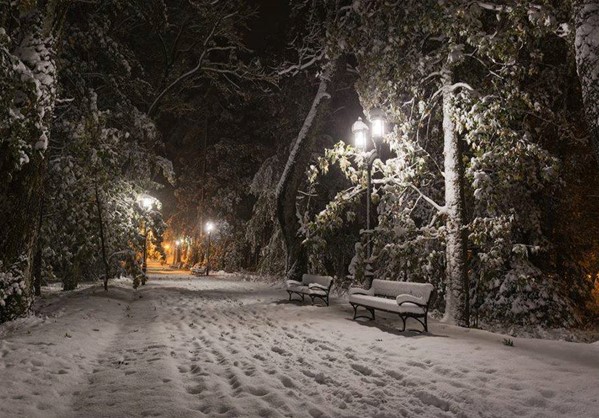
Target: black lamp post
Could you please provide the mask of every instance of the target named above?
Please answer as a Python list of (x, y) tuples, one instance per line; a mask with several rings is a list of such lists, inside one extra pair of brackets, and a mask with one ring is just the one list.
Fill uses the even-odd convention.
[[(143, 234), (144, 238), (143, 247), (143, 256), (142, 271), (145, 276), (147, 269), (147, 234), (148, 236), (147, 229), (147, 219), (144, 218), (143, 223)], [(143, 196), (140, 200), (140, 205), (144, 212), (144, 215), (147, 215), (152, 208), (154, 204), (155, 199), (150, 196)]]
[(210, 275), (209, 274), (210, 266), (210, 255), (211, 237), (211, 233), (214, 229), (214, 224), (211, 222), (207, 222), (205, 226), (205, 230), (206, 230), (208, 234), (207, 241), (207, 257), (206, 272), (206, 276)]
[[(375, 140), (381, 139), (385, 134), (385, 114), (379, 109), (374, 109), (370, 112), (371, 122), (371, 129), (359, 118), (352, 126), (352, 132), (354, 136), (354, 145), (364, 153), (367, 163), (367, 179), (366, 202), (366, 229), (370, 235), (371, 223), (371, 205), (372, 183), (372, 167), (374, 162), (378, 156)], [(370, 260), (371, 254), (371, 242), (370, 237), (367, 239), (366, 258)], [(373, 148), (369, 151), (369, 142), (373, 142)], [(368, 134), (371, 130), (371, 135)]]

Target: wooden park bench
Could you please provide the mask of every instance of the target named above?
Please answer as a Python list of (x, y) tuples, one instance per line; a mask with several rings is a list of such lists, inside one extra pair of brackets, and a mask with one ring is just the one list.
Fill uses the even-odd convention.
[(293, 300), (291, 295), (296, 294), (300, 296), (303, 303), (305, 295), (310, 297), (313, 305), (315, 297), (323, 300), (329, 307), (329, 294), (333, 283), (333, 279), (331, 276), (327, 276), (304, 274), (301, 282), (292, 280), (286, 280), (286, 289), (289, 296), (289, 301)]
[[(396, 314), (402, 319), (403, 325), (403, 332), (406, 328), (406, 320), (409, 318), (414, 318), (424, 327), (424, 331), (428, 332), (427, 318), (430, 300), (434, 290), (433, 284), (382, 280), (376, 279), (372, 283), (372, 287), (368, 290), (357, 288), (350, 288), (350, 293), (349, 302), (354, 309), (354, 319), (364, 317), (364, 318), (375, 319), (375, 310), (379, 310)], [(371, 317), (365, 316), (357, 316), (357, 311), (358, 307), (363, 307), (371, 313)]]

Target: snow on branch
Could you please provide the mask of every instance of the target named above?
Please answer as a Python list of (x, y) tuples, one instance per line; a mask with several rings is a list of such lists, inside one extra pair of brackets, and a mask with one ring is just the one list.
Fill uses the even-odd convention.
[(441, 206), (434, 201), (434, 200), (427, 196), (417, 187), (410, 183), (409, 187), (410, 187), (414, 190), (419, 193), (422, 198), (440, 213), (442, 214), (446, 213), (446, 208), (445, 206)]

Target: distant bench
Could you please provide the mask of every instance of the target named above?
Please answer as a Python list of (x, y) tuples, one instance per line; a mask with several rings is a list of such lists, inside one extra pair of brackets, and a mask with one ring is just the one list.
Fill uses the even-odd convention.
[(331, 276), (327, 276), (304, 274), (301, 282), (292, 280), (286, 280), (286, 289), (289, 296), (289, 301), (293, 300), (291, 295), (296, 294), (300, 296), (303, 303), (305, 295), (310, 297), (313, 305), (315, 298), (319, 298), (325, 302), (328, 307), (329, 305), (329, 294), (333, 283), (333, 279)]
[[(351, 288), (350, 293), (349, 302), (354, 309), (354, 319), (362, 317), (371, 319), (375, 319), (375, 310), (381, 310), (399, 315), (403, 323), (403, 332), (406, 328), (406, 320), (409, 318), (414, 318), (424, 327), (424, 331), (428, 332), (427, 317), (430, 300), (435, 287), (431, 284), (416, 283), (375, 279), (372, 283), (372, 287), (368, 290), (357, 288)], [(363, 307), (371, 313), (371, 317), (365, 316), (357, 316), (357, 311), (358, 307)]]

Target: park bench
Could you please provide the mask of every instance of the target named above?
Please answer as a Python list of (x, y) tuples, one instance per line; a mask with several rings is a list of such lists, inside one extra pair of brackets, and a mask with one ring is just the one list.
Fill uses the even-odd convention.
[[(409, 318), (414, 318), (424, 327), (424, 331), (428, 332), (427, 319), (429, 305), (434, 289), (433, 284), (423, 283), (415, 283), (374, 279), (369, 290), (358, 288), (350, 288), (350, 292), (349, 302), (354, 309), (354, 320), (361, 317), (371, 319), (375, 319), (375, 310), (379, 310), (392, 313), (399, 315), (403, 323), (403, 332), (406, 328), (406, 320)], [(358, 307), (362, 307), (371, 313), (371, 317), (365, 316), (357, 316), (357, 311)]]
[(308, 274), (303, 274), (301, 282), (293, 280), (286, 280), (286, 289), (289, 295), (289, 301), (293, 300), (291, 295), (296, 294), (300, 296), (303, 303), (305, 295), (310, 297), (313, 305), (315, 297), (323, 300), (329, 307), (329, 293), (333, 283), (333, 278), (329, 276), (314, 275)]

